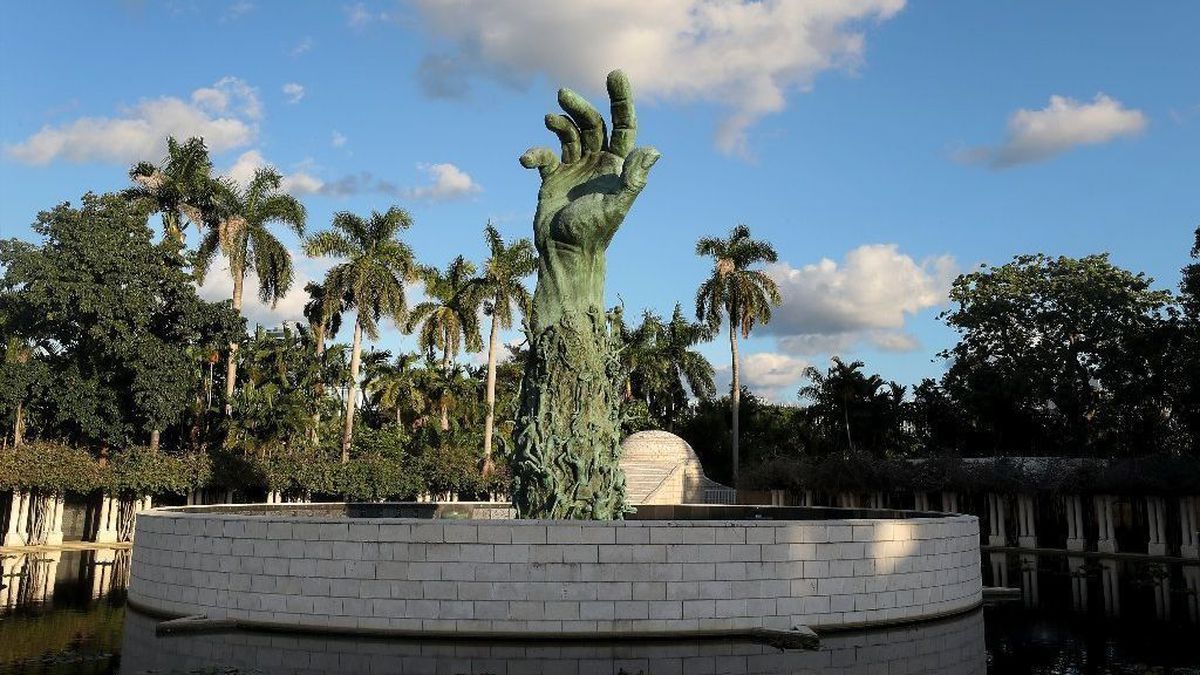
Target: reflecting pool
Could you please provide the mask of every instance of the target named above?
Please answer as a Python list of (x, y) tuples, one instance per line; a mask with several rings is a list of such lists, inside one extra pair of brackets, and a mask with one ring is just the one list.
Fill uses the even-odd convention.
[(514, 673), (644, 675), (710, 673), (1121, 673), (1152, 672), (1200, 674), (1200, 600), (1200, 566), (1078, 556), (993, 553), (984, 555), (984, 583), (1021, 588), (1021, 597), (943, 621), (880, 630), (824, 635), (819, 651), (780, 650), (764, 644), (721, 640), (609, 643), (495, 643), (332, 638), (320, 636), (240, 632), (155, 636), (153, 619), (125, 609), (123, 589), (128, 575), (129, 551), (99, 550), (0, 558), (0, 673), (332, 673), (349, 672), (499, 674)]

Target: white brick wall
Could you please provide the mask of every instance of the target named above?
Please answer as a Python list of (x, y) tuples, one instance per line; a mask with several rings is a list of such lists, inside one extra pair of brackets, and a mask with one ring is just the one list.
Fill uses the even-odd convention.
[(596, 522), (318, 518), (232, 515), (199, 509), (157, 510), (139, 515), (129, 592), (132, 602), (162, 612), (294, 625), (427, 631), (598, 633), (724, 631), (875, 624), (947, 614), (976, 606), (982, 600), (977, 520), (972, 516), (899, 520), (783, 521), (634, 521)]

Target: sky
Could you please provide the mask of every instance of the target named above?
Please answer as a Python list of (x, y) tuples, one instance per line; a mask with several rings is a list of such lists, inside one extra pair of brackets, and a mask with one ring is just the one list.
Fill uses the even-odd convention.
[[(618, 66), (630, 75), (638, 108), (638, 145), (654, 145), (663, 155), (609, 250), (607, 300), (634, 316), (647, 309), (669, 316), (676, 302), (693, 312), (695, 291), (713, 265), (694, 254), (695, 241), (745, 223), (780, 254), (768, 271), (780, 284), (785, 301), (743, 346), (743, 379), (758, 394), (793, 403), (806, 365), (824, 368), (835, 353), (905, 385), (941, 375), (946, 365), (935, 355), (956, 341), (940, 319), (954, 276), (1025, 253), (1078, 256), (1108, 251), (1117, 265), (1152, 276), (1157, 287), (1175, 289), (1200, 217), (1200, 4), (1186, 0), (1144, 3), (857, 0), (495, 0), (414, 0), (407, 2), (128, 1), (121, 2), (12, 3), (0, 36), (0, 236), (29, 238), (36, 213), (84, 194), (126, 188), (128, 167), (140, 160), (161, 161), (167, 136), (204, 135), (220, 173), (244, 180), (259, 166), (274, 165), (307, 208), (310, 233), (327, 227), (335, 211), (366, 213), (400, 204), (416, 221), (404, 236), (424, 263), (444, 266), (458, 253), (479, 261), (485, 253), (482, 229), (491, 220), (507, 239), (530, 236), (539, 177), (516, 162), (527, 147), (556, 144), (541, 118), (556, 109), (556, 88), (570, 85), (607, 113), (603, 78)], [(251, 324), (300, 319), (305, 281), (320, 278), (332, 261), (303, 258), (297, 238), (280, 232), (296, 257), (294, 289), (273, 310), (247, 298)], [(218, 264), (200, 290), (209, 299), (227, 298), (232, 284)], [(729, 344), (720, 339), (700, 347), (728, 383)], [(376, 347), (412, 350), (414, 340), (389, 326)]]

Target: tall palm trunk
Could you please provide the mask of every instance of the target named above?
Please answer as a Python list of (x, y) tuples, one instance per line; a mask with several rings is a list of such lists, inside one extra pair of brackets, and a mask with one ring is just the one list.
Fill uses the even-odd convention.
[[(445, 384), (449, 386), (450, 361), (450, 332), (449, 327), (444, 329), (444, 349), (442, 363), (443, 373), (445, 377)], [(441, 409), (441, 414), (440, 425), (442, 431), (449, 431), (449, 404), (447, 392), (443, 392), (440, 405)]]
[(358, 392), (358, 379), (360, 363), (362, 326), (356, 317), (353, 339), (352, 353), (350, 367), (350, 382), (348, 388), (345, 423), (342, 440), (342, 451), (341, 460), (343, 464), (348, 462), (352, 438), (355, 409)]
[(24, 411), (24, 400), (18, 400), (15, 412), (13, 439), (13, 446), (14, 450), (23, 443), (24, 430), (25, 426)]
[[(231, 416), (232, 410), (232, 400), (234, 394), (237, 370), (237, 360), (236, 355), (240, 345), (236, 342), (231, 342), (229, 346), (229, 354), (227, 362), (227, 370), (225, 388), (225, 416)], [(244, 280), (244, 271), (239, 270), (234, 273), (234, 283), (232, 301), (234, 311), (240, 316), (242, 307), (242, 299)]]
[(732, 487), (737, 488), (739, 468), (739, 419), (740, 395), (739, 357), (736, 327), (731, 313), (729, 330), (731, 350), (732, 388), (731, 394), (732, 410), (732, 427), (731, 431), (732, 453)]
[(483, 473), (484, 477), (489, 476), (492, 470), (492, 438), (494, 425), (495, 407), (496, 363), (496, 351), (498, 339), (498, 321), (493, 311), (490, 332), (488, 354), (485, 398), (486, 404), (486, 411), (484, 437), (484, 456)]
[[(324, 394), (323, 370), (320, 370), (314, 388), (315, 398), (315, 410), (312, 416), (312, 427), (310, 433), (310, 439), (315, 443), (318, 439), (319, 429), (321, 416), (320, 407)], [(322, 364), (322, 359), (325, 349), (325, 328), (322, 316), (322, 322), (314, 328), (315, 354), (318, 367), (320, 369)]]
[(161, 430), (155, 429), (150, 432), (149, 443), (149, 448), (151, 452), (158, 452), (160, 445), (160, 440)]

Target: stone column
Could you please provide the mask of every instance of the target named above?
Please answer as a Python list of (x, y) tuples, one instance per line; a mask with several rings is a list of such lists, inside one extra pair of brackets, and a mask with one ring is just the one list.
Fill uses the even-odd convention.
[(1185, 597), (1188, 604), (1188, 613), (1192, 622), (1196, 622), (1200, 621), (1200, 566), (1192, 565), (1183, 565), (1182, 570), (1186, 591)]
[(63, 515), (65, 504), (65, 496), (62, 494), (56, 494), (49, 497), (48, 516), (49, 519), (45, 543), (50, 546), (57, 546), (62, 544), (63, 540)]
[(2, 544), (7, 547), (16, 547), (28, 545), (30, 532), (29, 525), (29, 514), (33, 495), (27, 491), (14, 490), (13, 492), (8, 527)]
[(876, 491), (871, 493), (870, 498), (870, 508), (877, 509), (885, 508), (885, 504), (886, 502), (884, 493)]
[(13, 607), (17, 604), (21, 583), (21, 571), (26, 559), (22, 554), (17, 556), (0, 556), (0, 595), (0, 608), (8, 608)]
[(1084, 557), (1072, 556), (1068, 558), (1068, 568), (1070, 571), (1072, 591), (1072, 598), (1073, 608), (1077, 611), (1086, 611), (1088, 607), (1088, 580), (1086, 571), (1084, 569), (1085, 561)]
[(272, 490), (267, 492), (266, 501), (269, 504), (278, 504), (282, 503), (282, 496), (280, 492), (276, 490)]
[(229, 504), (234, 504), (234, 490), (230, 489), (227, 489), (225, 495), (224, 502), (222, 503)]
[(989, 513), (989, 546), (1007, 546), (1006, 525), (1006, 514), (1005, 501), (1003, 495), (993, 494), (987, 494)]
[(31, 565), (30, 569), (31, 597), (32, 601), (37, 603), (44, 602), (52, 597), (59, 563), (61, 559), (61, 551), (52, 551), (43, 554), (36, 559), (30, 558)]
[(1110, 559), (1101, 559), (1100, 563), (1101, 567), (1101, 583), (1103, 592), (1105, 613), (1109, 616), (1120, 616), (1120, 603), (1119, 584), (1118, 561)]
[(100, 503), (99, 514), (96, 531), (93, 539), (94, 543), (115, 543), (118, 539), (119, 499), (102, 492)]
[(988, 554), (989, 562), (992, 573), (992, 582), (994, 586), (1005, 588), (1009, 587), (1009, 582), (1007, 560), (1007, 554), (1000, 552), (993, 552)]
[(93, 552), (94, 556), (92, 567), (92, 598), (99, 598), (108, 594), (112, 585), (116, 554), (115, 549), (98, 549)]
[(1200, 513), (1200, 498), (1193, 496), (1180, 497), (1181, 547), (1181, 556), (1187, 558), (1200, 558)]
[(942, 491), (942, 511), (950, 513), (960, 513), (958, 494), (952, 491)]
[(785, 506), (785, 493), (783, 490), (771, 489), (770, 494), (771, 506)]
[(930, 502), (928, 492), (914, 492), (914, 509), (918, 511), (930, 511)]
[(1097, 548), (1098, 552), (1111, 553), (1117, 552), (1117, 543), (1115, 537), (1115, 529), (1113, 519), (1113, 497), (1106, 495), (1097, 495), (1094, 499), (1098, 529)]
[(804, 490), (802, 496), (802, 506), (811, 507), (815, 505), (815, 496), (813, 490)]
[(1067, 549), (1071, 551), (1083, 551), (1086, 547), (1086, 539), (1084, 530), (1082, 501), (1079, 495), (1065, 495), (1064, 500), (1068, 533), (1066, 543)]
[(1166, 524), (1166, 507), (1165, 500), (1160, 497), (1147, 497), (1148, 539), (1148, 555), (1166, 555), (1167, 551)]
[(1037, 607), (1040, 601), (1039, 592), (1039, 581), (1037, 571), (1037, 556), (1032, 554), (1022, 554), (1020, 557), (1022, 580), (1022, 596), (1026, 607), (1033, 608)]
[(1037, 544), (1036, 536), (1035, 509), (1035, 503), (1032, 495), (1022, 494), (1017, 496), (1018, 518), (1018, 544), (1024, 548), (1036, 548)]
[(153, 509), (152, 495), (145, 495), (133, 501), (131, 506), (132, 510), (132, 522), (128, 534), (128, 540), (133, 542), (136, 532), (136, 525), (137, 515), (142, 512)]

